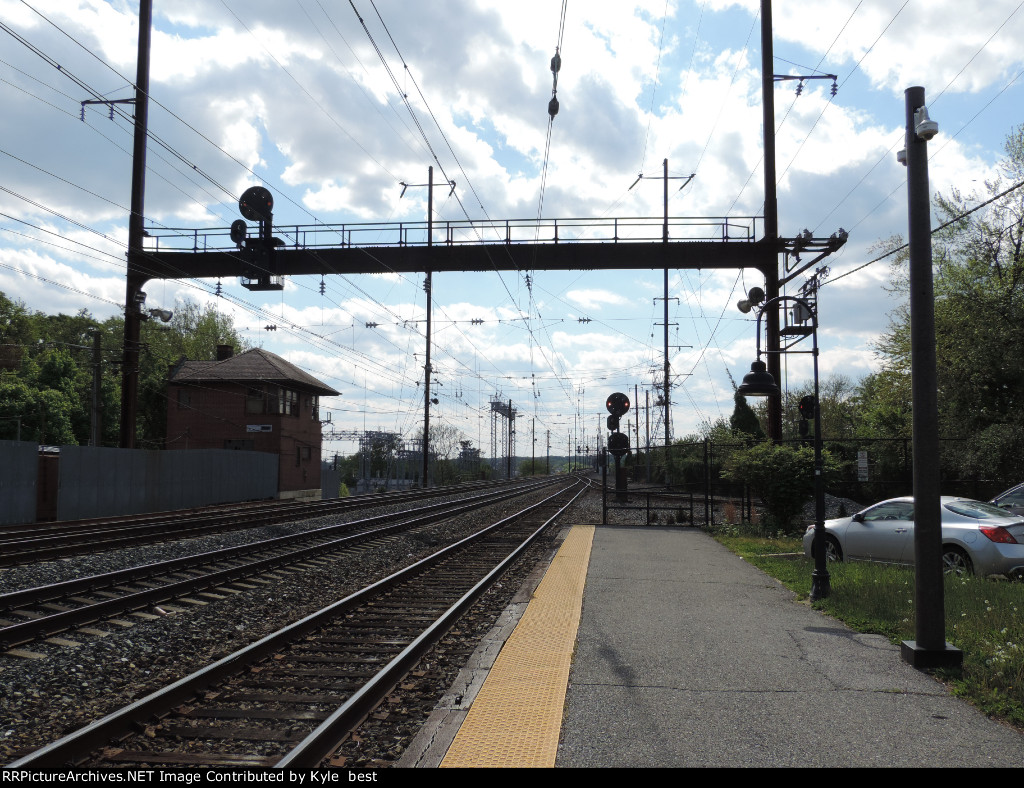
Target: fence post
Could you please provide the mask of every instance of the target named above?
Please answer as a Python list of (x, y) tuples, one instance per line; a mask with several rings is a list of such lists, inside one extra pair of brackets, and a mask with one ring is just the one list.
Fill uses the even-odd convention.
[(605, 449), (603, 453), (602, 472), (602, 525), (606, 525), (607, 501), (607, 450)]
[(709, 439), (708, 446), (708, 502), (707, 523), (709, 527), (713, 525), (713, 517), (714, 499), (712, 473), (713, 467), (713, 446)]
[(709, 438), (703, 439), (703, 468), (704, 488), (703, 493), (704, 497), (705, 519), (707, 525), (710, 525), (710, 515), (708, 495), (710, 488), (710, 481), (709, 454), (708, 450)]

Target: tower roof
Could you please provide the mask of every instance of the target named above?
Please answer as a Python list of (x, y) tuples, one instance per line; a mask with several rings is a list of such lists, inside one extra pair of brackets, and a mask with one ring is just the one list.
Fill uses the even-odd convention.
[(328, 396), (340, 393), (293, 364), (267, 350), (255, 348), (219, 361), (185, 361), (174, 370), (170, 377), (170, 382), (181, 384), (219, 382), (253, 383), (257, 382), (272, 383)]

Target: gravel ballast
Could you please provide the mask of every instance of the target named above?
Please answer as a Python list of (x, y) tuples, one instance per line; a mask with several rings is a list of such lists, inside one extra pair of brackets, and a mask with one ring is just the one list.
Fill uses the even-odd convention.
[[(34, 643), (0, 656), (0, 682), (5, 688), (0, 716), (0, 761), (6, 763), (176, 680), (435, 551), (439, 546), (467, 535), (521, 507), (520, 501), (503, 503), (396, 538), (388, 539), (295, 568), (280, 570), (193, 598), (198, 604), (180, 601), (160, 606), (167, 613), (146, 613), (103, 622), (91, 628), (107, 635), (70, 632), (49, 641)], [(267, 527), (16, 568), (0, 570), (0, 588), (9, 591), (205, 551), (336, 523), (338, 515)], [(381, 511), (377, 509), (345, 516), (353, 521)], [(533, 495), (536, 500), (551, 494), (551, 490)]]
[[(324, 558), (322, 563), (273, 572), (213, 593), (220, 599), (195, 594), (198, 605), (179, 601), (166, 605), (167, 615), (124, 616), (124, 625), (106, 621), (94, 628), (110, 633), (104, 636), (73, 634), (24, 647), (39, 658), (0, 655), (0, 681), (6, 689), (0, 711), (0, 762), (7, 763), (190, 673), (429, 554), (446, 542), (473, 532), (520, 507), (518, 502), (497, 505), (418, 532)], [(601, 523), (601, 496), (594, 492), (583, 498), (501, 583), (485, 595), (455, 629), (433, 648), (397, 692), (342, 746), (331, 763), (338, 766), (383, 767), (395, 765), (476, 648), (508, 606), (523, 583), (551, 560), (566, 526), (576, 523)], [(0, 571), (0, 589), (11, 590), (227, 547), (381, 513), (381, 508), (293, 523), (276, 525)], [(619, 526), (644, 523), (644, 511), (610, 511), (608, 521)], [(536, 499), (552, 494), (550, 490), (535, 495)], [(61, 645), (66, 640), (81, 645)]]

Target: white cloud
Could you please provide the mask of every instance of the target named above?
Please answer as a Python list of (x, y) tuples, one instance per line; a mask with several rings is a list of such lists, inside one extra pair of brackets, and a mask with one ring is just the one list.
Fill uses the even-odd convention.
[(606, 305), (624, 305), (630, 303), (629, 299), (620, 293), (599, 289), (575, 289), (568, 291), (565, 295), (568, 300), (586, 309), (600, 310)]
[[(244, 6), (185, 0), (155, 10), (150, 127), (163, 143), (149, 146), (146, 209), (150, 222), (181, 227), (225, 227), (237, 217), (237, 197), (246, 186), (261, 182), (273, 191), (278, 224), (423, 222), (427, 190), (398, 185), (452, 178), (458, 191), (434, 190), (436, 221), (490, 218), (494, 229), (456, 227), (458, 241), (504, 238), (504, 221), (538, 215), (560, 3), (445, 0), (422, 4), (377, 0), (387, 33), (374, 14), (365, 20), (416, 115), (413, 121), (349, 5), (295, 6), (256, 0)], [(775, 92), (780, 231), (828, 236), (842, 226), (851, 232), (846, 248), (826, 260), (835, 278), (871, 260), (878, 240), (906, 231), (905, 172), (894, 160), (903, 127), (903, 89), (924, 83), (941, 133), (930, 146), (932, 191), (975, 188), (994, 175), (1001, 139), (1017, 122), (1022, 85), (1000, 92), (1021, 69), (1024, 14), (1005, 1), (970, 9), (946, 0), (901, 7), (876, 0), (828, 0), (813, 4), (775, 1), (775, 62), (779, 73), (835, 72), (840, 90), (832, 99), (828, 81), (809, 81), (798, 98), (788, 82)], [(694, 2), (645, 0), (568, 5), (558, 88), (561, 110), (552, 125), (542, 217), (560, 219), (560, 243), (594, 231), (568, 225), (567, 218), (649, 217), (643, 228), (621, 222), (617, 237), (661, 232), (664, 158), (673, 177), (696, 174), (681, 192), (671, 180), (668, 209), (673, 216), (712, 217), (699, 231), (721, 236), (727, 213), (731, 239), (763, 208), (762, 125), (756, 0)], [(124, 294), (124, 242), (130, 191), (131, 123), (93, 105), (79, 121), (83, 90), (64, 76), (71, 73), (102, 94), (127, 99), (134, 77), (137, 25), (133, 6), (99, 0), (46, 0), (36, 6), (71, 39), (13, 0), (0, 0), (0, 17), (61, 63), (63, 75), (9, 37), (0, 89), (5, 160), (0, 209), (13, 218), (0, 225), (0, 289), (40, 310), (116, 314)], [(434, 362), (441, 371), (441, 412), (455, 421), (470, 400), (449, 392), (461, 387), (487, 417), (486, 398), (500, 391), (545, 422), (564, 412), (602, 412), (605, 393), (658, 380), (663, 353), (661, 272), (533, 272), (530, 288), (522, 271), (434, 276)], [(231, 310), (250, 338), (332, 376), (346, 392), (338, 418), (373, 427), (416, 423), (425, 326), (422, 276), (327, 277), (323, 297), (314, 278), (290, 282), (278, 301), (242, 290), (225, 276), (226, 298), (214, 299), (213, 282), (148, 284), (153, 303), (190, 297)], [(734, 309), (741, 292), (761, 280), (752, 269), (736, 271), (671, 271), (670, 321), (671, 366), (679, 378), (674, 419), (681, 433), (732, 410), (729, 374), (740, 378), (754, 356), (754, 323)], [(881, 291), (889, 266), (882, 261), (821, 289), (821, 369), (862, 373), (875, 368), (871, 346), (894, 303)], [(395, 244), (397, 230), (367, 227), (364, 237)], [(16, 233), (54, 240), (24, 222), (57, 231), (63, 250)], [(807, 374), (806, 358), (793, 358), (790, 380)], [(263, 330), (280, 316), (280, 331)], [(515, 241), (533, 241), (528, 228)]]

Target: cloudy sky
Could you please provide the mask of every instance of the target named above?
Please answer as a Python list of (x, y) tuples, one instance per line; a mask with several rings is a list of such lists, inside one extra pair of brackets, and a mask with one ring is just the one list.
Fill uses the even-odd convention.
[[(323, 2), (319, 0), (155, 0), (145, 224), (168, 245), (191, 229), (224, 229), (238, 218), (237, 197), (254, 183), (271, 189), (277, 226), (412, 222), (425, 219), (427, 168), (457, 188), (435, 190), (435, 221), (660, 217), (662, 161), (669, 160), (671, 216), (715, 217), (744, 227), (763, 212), (760, 22), (758, 1), (467, 0)], [(905, 88), (921, 84), (941, 133), (929, 144), (932, 191), (978, 193), (996, 176), (1006, 134), (1023, 121), (1024, 15), (1017, 0), (987, 2), (839, 0), (804, 3), (775, 0), (774, 14), (775, 75), (836, 74), (836, 96), (830, 79), (777, 82), (775, 93), (780, 234), (850, 232), (819, 295), (823, 375), (839, 371), (856, 380), (877, 367), (871, 345), (897, 304), (884, 292), (888, 263), (869, 264), (880, 241), (906, 232), (906, 173), (894, 155), (902, 147)], [(98, 0), (0, 0), (0, 290), (37, 310), (110, 316), (123, 310), (132, 138), (129, 104), (82, 106), (82, 100), (132, 98), (138, 33), (136, 4)], [(433, 275), (433, 359), (438, 399), (431, 418), (453, 426), (490, 453), (490, 398), (510, 399), (521, 414), (516, 450), (528, 456), (532, 429), (541, 455), (549, 432), (552, 453), (564, 454), (570, 441), (594, 445), (611, 391), (650, 392), (662, 373), (662, 271), (552, 272)], [(425, 300), (422, 275), (327, 277), (291, 277), (282, 292), (250, 292), (233, 280), (201, 280), (149, 282), (149, 307), (172, 308), (184, 298), (228, 311), (247, 340), (282, 355), (344, 393), (328, 402), (335, 430), (383, 429), (411, 436), (421, 422)], [(674, 436), (731, 414), (733, 388), (754, 358), (755, 323), (734, 305), (762, 277), (747, 271), (672, 270), (669, 275)], [(552, 56), (561, 41), (558, 114), (548, 132)], [(799, 386), (810, 373), (806, 356), (788, 361), (788, 385)], [(326, 450), (350, 453), (355, 444), (336, 440)]]

